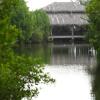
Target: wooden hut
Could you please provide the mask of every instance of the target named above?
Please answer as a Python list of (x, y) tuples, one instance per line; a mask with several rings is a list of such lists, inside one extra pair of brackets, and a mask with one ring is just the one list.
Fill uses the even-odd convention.
[(88, 23), (86, 19), (87, 19), (87, 17), (85, 13), (85, 7), (82, 5), (78, 3), (74, 2), (55, 2), (43, 8), (44, 11), (46, 11), (49, 17), (52, 29), (51, 35), (48, 37), (51, 39), (60, 39), (58, 40), (62, 39), (68, 42), (69, 39), (75, 40), (76, 39), (82, 39), (80, 40), (84, 39), (85, 35), (84, 34), (86, 31), (86, 26)]

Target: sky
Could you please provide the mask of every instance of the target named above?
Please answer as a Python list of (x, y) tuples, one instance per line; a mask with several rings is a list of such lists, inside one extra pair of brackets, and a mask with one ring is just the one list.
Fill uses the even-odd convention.
[(54, 2), (65, 2), (76, 1), (74, 0), (24, 0), (27, 2), (27, 6), (28, 6), (30, 10), (34, 10), (39, 9), (46, 6), (51, 3)]

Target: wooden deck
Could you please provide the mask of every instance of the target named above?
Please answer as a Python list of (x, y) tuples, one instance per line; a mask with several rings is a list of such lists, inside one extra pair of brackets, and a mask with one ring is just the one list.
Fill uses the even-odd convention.
[(85, 36), (81, 35), (75, 35), (73, 36), (50, 36), (47, 38), (52, 39), (64, 39), (64, 38), (68, 39), (72, 38), (70, 39), (79, 38), (85, 38)]

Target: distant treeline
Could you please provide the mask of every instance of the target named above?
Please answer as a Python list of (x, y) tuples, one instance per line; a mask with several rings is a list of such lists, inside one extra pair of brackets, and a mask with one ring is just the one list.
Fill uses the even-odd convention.
[(18, 37), (18, 42), (23, 42), (27, 43), (32, 42), (42, 42), (47, 40), (47, 37), (50, 32), (50, 26), (49, 19), (45, 12), (43, 10), (29, 11), (28, 7), (27, 6), (25, 1), (23, 0), (18, 0), (16, 4), (11, 6), (13, 7), (10, 10), (11, 14), (12, 12), (11, 17), (11, 22), (10, 22), (11, 24), (16, 26), (16, 27), (19, 31), (20, 33)]

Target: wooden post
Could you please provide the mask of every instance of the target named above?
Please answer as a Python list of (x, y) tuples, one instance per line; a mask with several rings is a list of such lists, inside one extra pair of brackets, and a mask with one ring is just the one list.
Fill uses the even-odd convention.
[(72, 34), (72, 44), (74, 44), (74, 28), (73, 24), (71, 28)]
[(72, 39), (74, 39), (74, 29), (72, 24)]
[(53, 41), (53, 31), (52, 33), (53, 29), (53, 25), (51, 28), (51, 34), (52, 38), (51, 41)]

